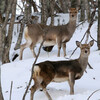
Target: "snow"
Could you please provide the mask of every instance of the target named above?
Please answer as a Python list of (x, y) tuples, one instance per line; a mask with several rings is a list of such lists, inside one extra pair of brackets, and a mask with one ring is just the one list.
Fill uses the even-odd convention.
[[(97, 50), (97, 44), (95, 43), (91, 49), (91, 52), (89, 58), (89, 62), (93, 69), (90, 69), (87, 67), (86, 71), (81, 79), (76, 81), (75, 84), (75, 93), (74, 95), (70, 95), (69, 92), (69, 87), (68, 82), (56, 83), (53, 82), (48, 85), (47, 89), (53, 99), (54, 100), (87, 100), (88, 97), (96, 90), (100, 89), (100, 51)], [(13, 81), (12, 96), (12, 100), (22, 100), (23, 95), (27, 86), (31, 75), (31, 71), (32, 65), (34, 62), (35, 58), (33, 58), (32, 54), (29, 48), (26, 48), (24, 51), (23, 60), (20, 61), (18, 57), (14, 62), (3, 64), (1, 67), (2, 88), (4, 97), (4, 100), (9, 100), (10, 90), (11, 85), (11, 81)], [(66, 44), (67, 46), (66, 50), (67, 54), (67, 56), (66, 58), (70, 57), (71, 54), (76, 47), (75, 41), (77, 40), (80, 41), (88, 27), (88, 23), (86, 21), (84, 24), (77, 28), (71, 40)], [(62, 60), (68, 60), (63, 57), (63, 53), (61, 49), (61, 57), (57, 57), (57, 46), (55, 46), (52, 51), (49, 54), (42, 50), (41, 51), (40, 55), (37, 61), (37, 63), (40, 62), (47, 60), (53, 60), (51, 61)], [(44, 93), (43, 92), (38, 90), (35, 94), (34, 100), (48, 100)], [(19, 53), (19, 50), (15, 51), (14, 52), (14, 48), (16, 41), (16, 37), (19, 35), (17, 34), (13, 36), (13, 38), (12, 47), (10, 53), (10, 58), (12, 59), (14, 53)], [(94, 23), (91, 29), (91, 34), (93, 37), (93, 38), (97, 40), (97, 22), (94, 22)], [(98, 91), (89, 99), (91, 100), (100, 100), (100, 91)], [(77, 49), (73, 56), (72, 55), (71, 59), (74, 59), (79, 57), (80, 51), (81, 50)], [(30, 98), (30, 91), (29, 89), (26, 98), (26, 100), (29, 100)], [(66, 22), (68, 18), (63, 15), (62, 16), (60, 15), (59, 17), (64, 18), (65, 18), (65, 21)], [(35, 49), (36, 52), (38, 52), (39, 45), (37, 45)], [(32, 81), (31, 86), (34, 84), (34, 81)], [(15, 31), (17, 31), (16, 28), (18, 26), (15, 26)], [(23, 44), (25, 41), (23, 37), (23, 39)], [(56, 24), (54, 25), (57, 25), (57, 21), (56, 19)], [(88, 39), (91, 40), (91, 38)], [(57, 16), (57, 20), (58, 18)], [(49, 25), (49, 22), (48, 23)], [(83, 42), (84, 44), (84, 41)]]

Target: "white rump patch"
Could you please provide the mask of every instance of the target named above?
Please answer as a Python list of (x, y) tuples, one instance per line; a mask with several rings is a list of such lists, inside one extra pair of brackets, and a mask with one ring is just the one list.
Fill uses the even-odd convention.
[(65, 36), (62, 41), (63, 42), (67, 40), (69, 38)]
[(34, 74), (35, 76), (39, 76), (40, 74), (40, 69), (38, 65), (34, 66)]
[(24, 32), (25, 33), (24, 36), (27, 42), (28, 47), (30, 44), (31, 46), (32, 41), (28, 33), (28, 27), (25, 27)]
[(43, 46), (54, 46), (56, 43), (56, 41), (45, 41), (43, 44)]
[(55, 78), (54, 77), (53, 82), (63, 82), (68, 81), (68, 77), (63, 77), (65, 78)]
[(68, 81), (69, 77), (58, 77), (55, 75), (54, 79), (51, 81), (56, 82), (61, 82)]
[(26, 26), (24, 30), (24, 33), (28, 33), (28, 27)]

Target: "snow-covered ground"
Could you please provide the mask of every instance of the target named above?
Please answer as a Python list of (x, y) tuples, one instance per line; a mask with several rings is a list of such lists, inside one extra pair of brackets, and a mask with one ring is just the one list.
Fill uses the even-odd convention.
[[(75, 95), (69, 95), (69, 86), (67, 82), (57, 83), (55, 83), (53, 82), (48, 85), (47, 89), (53, 99), (54, 100), (87, 100), (87, 99), (91, 94), (94, 91), (100, 89), (100, 51), (97, 51), (97, 47), (96, 42), (91, 49), (91, 52), (89, 58), (89, 62), (93, 69), (89, 69), (88, 66), (86, 70), (87, 72), (88, 73), (84, 73), (83, 77), (79, 80), (76, 81), (75, 86)], [(35, 59), (33, 57), (31, 52), (29, 48), (26, 48), (24, 51), (23, 60), (20, 61), (18, 57), (14, 62), (2, 65), (1, 69), (2, 73), (1, 72), (2, 80), (2, 87), (4, 98), (4, 100), (9, 100), (10, 93), (11, 81), (13, 81), (12, 96), (12, 100), (22, 100), (23, 95), (28, 84), (30, 78), (32, 65)], [(88, 23), (86, 21), (86, 23), (77, 28), (72, 38), (66, 45), (67, 46), (66, 50), (67, 54), (67, 59), (76, 47), (75, 41), (78, 40), (79, 42), (82, 38), (85, 32), (88, 27)], [(67, 60), (63, 57), (63, 53), (61, 49), (61, 57), (57, 57), (57, 46), (55, 46), (52, 51), (49, 54), (42, 50), (38, 59), (37, 63), (42, 61), (49, 60)], [(44, 93), (43, 92), (38, 90), (35, 94), (35, 99), (33, 100), (48, 100)], [(94, 22), (94, 24), (91, 29), (91, 34), (96, 40), (97, 38), (97, 22)], [(15, 45), (16, 40), (16, 36), (19, 34), (17, 34), (13, 36), (12, 48), (11, 49), (10, 58), (12, 58), (15, 52), (13, 49)], [(100, 91), (98, 91), (89, 99), (91, 100), (100, 100)], [(73, 56), (70, 58), (73, 59), (78, 58), (81, 50), (77, 49)], [(26, 98), (26, 100), (30, 100), (30, 91), (29, 89)], [(37, 45), (35, 49), (36, 52), (38, 52), (39, 45)], [(64, 14), (62, 18), (66, 16)], [(34, 83), (33, 80), (31, 85)], [(68, 22), (66, 19), (65, 22)], [(24, 40), (23, 38), (23, 42), (25, 42)], [(19, 49), (17, 52), (19, 53)], [(89, 40), (91, 40), (90, 38)], [(83, 42), (84, 44), (84, 41)]]

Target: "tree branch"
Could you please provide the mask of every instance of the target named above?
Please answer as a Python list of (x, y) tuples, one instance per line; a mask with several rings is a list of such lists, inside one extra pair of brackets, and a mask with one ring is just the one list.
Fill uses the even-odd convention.
[(94, 39), (91, 35), (90, 33), (90, 35), (91, 39), (95, 41), (96, 42), (98, 41)]
[(32, 80), (33, 72), (34, 66), (39, 56), (41, 49), (42, 46), (44, 42), (44, 40), (43, 40), (40, 46), (38, 53), (34, 62), (32, 66), (31, 75), (28, 85), (23, 96), (22, 100), (25, 100), (26, 95), (30, 85)]
[(24, 15), (24, 13), (23, 8), (18, 4), (17, 5), (21, 10)]
[(81, 23), (76, 26), (76, 28), (83, 24), (84, 23), (86, 23), (84, 22), (88, 20), (86, 18), (85, 20), (81, 22)]
[(92, 96), (93, 94), (99, 91), (100, 91), (100, 89), (99, 89), (95, 91), (88, 97), (88, 99), (86, 100), (89, 100)]

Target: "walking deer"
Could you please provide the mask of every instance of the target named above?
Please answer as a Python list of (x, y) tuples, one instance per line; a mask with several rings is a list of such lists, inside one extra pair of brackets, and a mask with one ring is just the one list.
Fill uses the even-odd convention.
[(70, 94), (74, 94), (74, 88), (75, 80), (80, 79), (83, 75), (88, 63), (88, 57), (90, 53), (90, 47), (93, 46), (94, 42), (93, 40), (91, 41), (87, 44), (81, 44), (80, 42), (76, 41), (76, 45), (80, 48), (81, 51), (80, 56), (78, 59), (66, 61), (47, 61), (39, 63), (34, 66), (33, 76), (34, 84), (31, 88), (31, 100), (33, 100), (34, 93), (35, 93), (37, 89), (42, 88), (44, 93), (45, 93), (48, 98), (48, 100), (52, 100), (51, 96), (49, 94), (46, 89), (47, 85), (51, 82), (61, 82), (68, 81), (70, 88)]
[(69, 21), (66, 25), (56, 26), (50, 26), (39, 24), (35, 24), (27, 25), (24, 30), (26, 42), (25, 44), (21, 45), (20, 50), (20, 60), (22, 59), (23, 51), (25, 48), (30, 47), (31, 51), (33, 52), (33, 56), (36, 57), (35, 50), (34, 52), (34, 48), (37, 43), (41, 43), (43, 41), (44, 35), (45, 37), (45, 41), (43, 45), (44, 46), (54, 46), (56, 43), (58, 47), (58, 56), (60, 56), (60, 50), (62, 45), (63, 48), (64, 56), (66, 56), (66, 42), (68, 42), (71, 38), (72, 37), (74, 32), (76, 28), (77, 11), (77, 9), (73, 8), (72, 8), (70, 10), (69, 17)]

